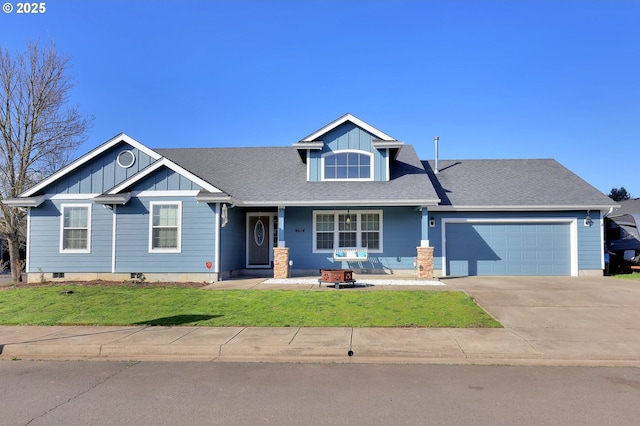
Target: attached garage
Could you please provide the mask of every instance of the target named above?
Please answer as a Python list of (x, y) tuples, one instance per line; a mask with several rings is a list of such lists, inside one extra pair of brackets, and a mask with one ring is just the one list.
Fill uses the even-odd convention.
[(477, 275), (484, 276), (522, 275), (531, 276), (564, 276), (577, 275), (577, 225), (575, 220), (560, 221), (539, 219), (506, 221), (449, 219), (443, 222), (444, 275), (453, 276)]

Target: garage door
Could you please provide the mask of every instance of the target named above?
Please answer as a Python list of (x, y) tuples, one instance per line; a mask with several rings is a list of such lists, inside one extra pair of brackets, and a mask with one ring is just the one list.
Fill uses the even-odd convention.
[(569, 223), (447, 223), (445, 229), (446, 243), (446, 275), (470, 275), (571, 275), (571, 244)]

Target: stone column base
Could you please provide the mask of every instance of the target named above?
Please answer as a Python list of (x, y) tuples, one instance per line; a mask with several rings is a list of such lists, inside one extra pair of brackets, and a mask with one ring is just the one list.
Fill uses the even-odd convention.
[(417, 247), (417, 255), (416, 262), (417, 274), (417, 278), (422, 279), (430, 279), (434, 278), (433, 267), (433, 257), (434, 247)]
[(273, 249), (274, 251), (274, 278), (281, 279), (285, 278), (289, 278), (289, 248), (285, 247), (277, 247)]

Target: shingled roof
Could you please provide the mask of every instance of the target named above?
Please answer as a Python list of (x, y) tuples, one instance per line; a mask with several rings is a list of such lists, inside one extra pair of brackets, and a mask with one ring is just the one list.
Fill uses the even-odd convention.
[(421, 163), (411, 145), (404, 145), (391, 166), (391, 180), (386, 182), (362, 181), (308, 182), (306, 165), (301, 160), (295, 148), (291, 147), (215, 148), (193, 148), (159, 149), (155, 151), (230, 195), (236, 204), (248, 206), (273, 206), (302, 205), (316, 206), (327, 205), (360, 205), (375, 206), (390, 205), (421, 206), (436, 205), (439, 200)]
[(504, 209), (541, 210), (545, 209), (598, 208), (610, 208), (616, 204), (608, 197), (553, 159), (502, 159), (498, 160), (439, 160), (438, 165), (440, 173), (434, 174), (434, 161), (422, 162), (441, 200), (440, 209), (483, 209), (487, 210)]

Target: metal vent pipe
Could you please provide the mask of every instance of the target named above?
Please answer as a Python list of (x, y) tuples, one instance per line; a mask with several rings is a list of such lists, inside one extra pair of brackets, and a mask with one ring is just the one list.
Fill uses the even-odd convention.
[(435, 168), (434, 172), (435, 174), (439, 174), (438, 159), (438, 148), (439, 136), (434, 136), (435, 152)]

